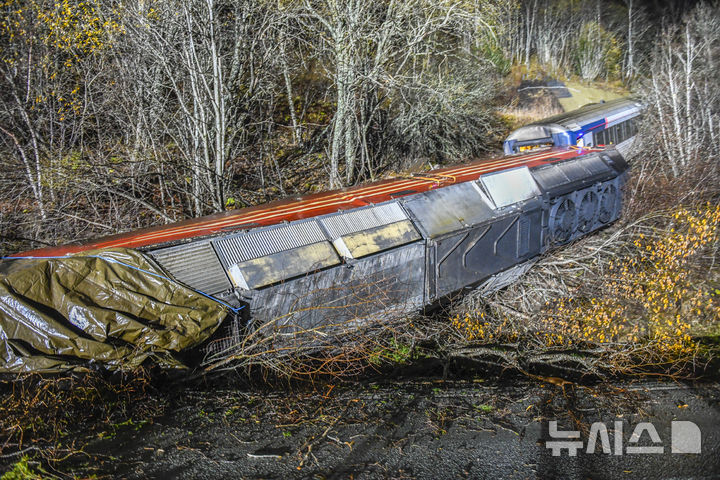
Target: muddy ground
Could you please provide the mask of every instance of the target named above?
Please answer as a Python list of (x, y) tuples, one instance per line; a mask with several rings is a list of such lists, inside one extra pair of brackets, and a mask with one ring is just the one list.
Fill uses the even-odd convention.
[[(387, 478), (720, 478), (720, 383), (691, 383), (645, 379), (563, 385), (552, 379), (539, 379), (518, 375), (482, 376), (464, 375), (451, 380), (415, 374), (391, 379), (385, 376), (342, 384), (324, 384), (265, 389), (233, 385), (231, 381), (165, 387), (151, 400), (162, 405), (158, 415), (111, 424), (103, 422), (81, 428), (62, 442), (76, 444), (80, 451), (47, 471), (62, 476), (109, 478), (186, 478), (191, 479), (262, 478), (372, 479)], [(696, 423), (702, 434), (702, 454), (671, 454), (671, 421), (684, 420)], [(550, 439), (548, 421), (557, 419), (560, 430), (582, 430), (583, 447), (576, 456), (553, 457), (545, 442)], [(611, 450), (615, 451), (614, 422), (622, 422), (623, 454), (603, 454), (600, 441), (594, 455), (585, 453), (590, 425), (598, 421), (607, 425)], [(661, 441), (654, 444), (646, 431), (638, 444), (629, 443), (634, 429), (641, 422), (653, 422)], [(625, 448), (632, 445), (662, 446), (663, 454), (627, 454)], [(4, 458), (0, 471), (6, 471), (17, 458)]]

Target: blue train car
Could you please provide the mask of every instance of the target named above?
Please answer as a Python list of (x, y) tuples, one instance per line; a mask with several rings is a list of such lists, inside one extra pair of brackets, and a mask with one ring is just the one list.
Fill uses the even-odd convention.
[(624, 98), (605, 102), (589, 104), (573, 111), (556, 115), (520, 128), (511, 133), (504, 142), (504, 150), (507, 155), (519, 154), (546, 147), (559, 146), (577, 146), (586, 147), (614, 145), (621, 153), (625, 154), (637, 132), (637, 119), (642, 109), (642, 103), (629, 98)]

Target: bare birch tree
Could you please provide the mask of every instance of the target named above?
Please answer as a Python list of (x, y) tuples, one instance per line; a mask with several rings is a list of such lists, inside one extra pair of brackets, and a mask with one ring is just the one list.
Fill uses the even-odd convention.
[[(371, 127), (388, 104), (403, 103), (403, 95), (410, 90), (422, 88), (427, 79), (424, 75), (438, 63), (451, 64), (464, 36), (469, 32), (474, 36), (478, 23), (478, 11), (459, 1), (432, 2), (425, 0), (367, 2), (359, 0), (340, 2), (333, 0), (305, 0), (302, 8), (304, 25), (317, 35), (316, 49), (325, 69), (332, 81), (337, 105), (334, 113), (329, 149), (331, 185), (350, 184), (364, 173), (372, 176), (376, 159), (369, 141)], [(435, 69), (434, 73), (445, 79), (450, 74), (449, 70)], [(344, 179), (339, 175), (343, 159)]]
[(652, 56), (651, 74), (645, 85), (644, 93), (653, 130), (658, 132), (657, 138), (649, 138), (650, 143), (656, 141), (661, 154), (662, 162), (666, 162), (672, 176), (682, 175), (691, 167), (701, 163), (716, 164), (718, 141), (717, 127), (720, 121), (720, 96), (717, 89), (718, 81), (717, 60), (720, 49), (720, 24), (717, 8), (701, 5), (685, 18), (681, 24), (669, 26), (664, 31)]
[(182, 156), (190, 169), (188, 178), (191, 185), (191, 207), (195, 215), (224, 209), (227, 187), (226, 169), (229, 161), (242, 150), (249, 138), (246, 129), (253, 103), (264, 93), (264, 71), (258, 67), (279, 51), (263, 41), (275, 18), (270, 10), (261, 4), (253, 2), (222, 3), (216, 0), (181, 0), (172, 8), (162, 7), (162, 13), (140, 9), (133, 12), (132, 39), (135, 51), (157, 67), (156, 78), (140, 79), (141, 83), (150, 84), (148, 93), (155, 89), (172, 92), (167, 107), (177, 110), (168, 114), (160, 134), (177, 145), (176, 153)]

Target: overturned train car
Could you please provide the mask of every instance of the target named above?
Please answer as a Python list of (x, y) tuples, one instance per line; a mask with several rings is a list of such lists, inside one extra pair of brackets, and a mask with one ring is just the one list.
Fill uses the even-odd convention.
[(275, 329), (289, 333), (325, 325), (341, 325), (376, 315), (414, 311), (468, 287), (490, 282), (495, 289), (512, 280), (515, 269), (553, 246), (562, 245), (613, 222), (620, 214), (623, 174), (627, 166), (617, 151), (595, 152), (560, 161), (546, 160), (546, 165), (524, 166), (482, 174), (478, 178), (370, 205), (194, 243), (152, 251), (151, 255), (178, 279), (198, 288), (210, 288), (215, 294), (248, 305), (248, 320), (255, 323), (275, 322)]
[(504, 142), (504, 152), (509, 155), (526, 153), (550, 146), (574, 146), (587, 147), (612, 145), (623, 155), (628, 153), (637, 134), (637, 123), (644, 107), (640, 102), (631, 98), (621, 98), (605, 102), (588, 104), (576, 110), (555, 115), (519, 128), (511, 133)]
[(106, 238), (90, 245), (61, 247), (24, 253), (17, 256), (41, 256), (77, 253), (90, 248), (128, 247), (142, 250), (175, 281), (242, 309), (222, 326), (223, 345), (215, 345), (220, 351), (231, 347), (246, 326), (273, 323), (274, 332), (291, 335), (301, 330), (366, 321), (373, 316), (412, 312), (469, 287), (498, 288), (517, 277), (529, 260), (553, 247), (567, 243), (613, 222), (620, 214), (622, 200), (621, 191), (628, 166), (616, 149), (579, 149), (564, 148), (516, 157), (508, 157), (438, 170), (426, 174), (288, 200), (168, 226)]

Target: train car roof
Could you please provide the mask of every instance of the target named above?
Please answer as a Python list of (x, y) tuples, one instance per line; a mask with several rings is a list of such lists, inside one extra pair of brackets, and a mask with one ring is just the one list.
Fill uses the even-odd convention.
[(509, 156), (492, 159), (477, 160), (463, 165), (448, 167), (410, 176), (305, 196), (285, 199), (255, 206), (182, 221), (175, 223), (138, 230), (101, 238), (82, 244), (51, 247), (18, 253), (14, 257), (27, 257), (58, 256), (96, 249), (120, 247), (139, 248), (181, 243), (194, 239), (239, 230), (250, 229), (303, 219), (384, 202), (398, 198), (477, 179), (484, 174), (519, 167), (530, 167), (563, 161), (589, 153), (604, 150), (600, 148), (588, 148), (580, 149), (572, 148), (554, 148), (538, 153), (521, 156)]
[(528, 126), (553, 124), (560, 125), (569, 129), (573, 127), (583, 126), (597, 121), (603, 119), (609, 118), (624, 113), (628, 115), (639, 112), (642, 106), (641, 103), (631, 98), (622, 98), (599, 103), (592, 103), (575, 110), (558, 114), (528, 125)]
[(517, 140), (523, 141), (549, 137), (553, 134), (568, 131), (572, 131), (587, 127), (596, 128), (610, 122), (638, 114), (643, 104), (631, 98), (622, 98), (601, 103), (594, 103), (586, 105), (576, 110), (555, 115), (519, 128), (510, 134), (505, 141)]

